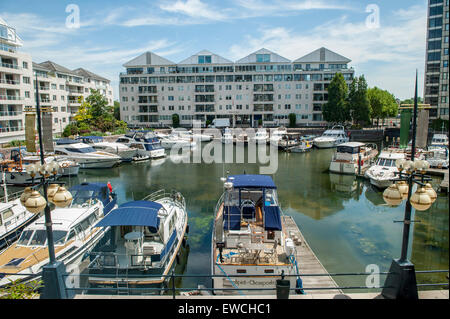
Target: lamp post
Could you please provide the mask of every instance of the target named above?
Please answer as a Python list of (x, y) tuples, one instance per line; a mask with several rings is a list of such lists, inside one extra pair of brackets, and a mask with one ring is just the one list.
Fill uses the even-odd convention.
[[(407, 256), (408, 250), (412, 207), (419, 211), (427, 210), (436, 199), (436, 193), (428, 182), (432, 179), (424, 174), (429, 167), (429, 163), (421, 160), (415, 160), (416, 142), (417, 97), (417, 70), (416, 77), (413, 120), (412, 135), (411, 160), (407, 161), (402, 159), (396, 161), (396, 165), (399, 171), (397, 174), (398, 178), (393, 180), (394, 183), (384, 191), (383, 197), (389, 206), (398, 206), (402, 201), (406, 199), (405, 213), (403, 223), (403, 233), (401, 253), (401, 257), (392, 261), (388, 276), (387, 276), (382, 294), (385, 298), (394, 299), (418, 299), (417, 286), (414, 265), (409, 261)], [(412, 195), (412, 190), (414, 183), (419, 186), (416, 192)]]
[[(20, 200), (27, 210), (34, 213), (41, 213), (44, 209), (45, 222), (49, 259), (49, 263), (43, 267), (42, 276), (44, 283), (43, 293), (41, 295), (41, 299), (62, 299), (67, 297), (63, 281), (63, 275), (66, 274), (64, 264), (56, 260), (53, 236), (52, 223), (49, 202), (49, 198), (57, 207), (64, 207), (71, 203), (72, 196), (64, 187), (48, 186), (51, 174), (56, 180), (56, 175), (59, 169), (59, 165), (56, 161), (48, 164), (45, 163), (42, 137), (41, 118), (41, 112), (39, 102), (39, 97), (38, 80), (36, 74), (36, 107), (40, 154), (40, 164), (32, 164), (27, 167), (27, 172), (34, 178), (39, 170), (41, 177), (41, 184), (43, 187), (44, 196), (42, 197), (39, 192), (35, 191), (25, 190)], [(57, 199), (67, 199), (66, 202)]]

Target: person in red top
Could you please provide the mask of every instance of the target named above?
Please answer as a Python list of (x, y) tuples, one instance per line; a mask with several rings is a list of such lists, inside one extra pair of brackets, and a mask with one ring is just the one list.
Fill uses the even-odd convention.
[(110, 182), (108, 180), (107, 186), (110, 192), (113, 192), (112, 186)]

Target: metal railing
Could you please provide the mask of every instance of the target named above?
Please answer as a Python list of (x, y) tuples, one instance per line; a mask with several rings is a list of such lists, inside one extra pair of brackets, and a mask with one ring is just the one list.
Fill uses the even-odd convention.
[(17, 66), (19, 65), (13, 64), (2, 62), (1, 65), (3, 67), (15, 69), (19, 69), (21, 67)]
[[(230, 287), (222, 287), (218, 288), (202, 286), (192, 287), (176, 287), (175, 280), (186, 278), (202, 278), (207, 279), (211, 282), (215, 278), (233, 278), (260, 277), (264, 278), (271, 277), (275, 279), (284, 279), (292, 277), (296, 278), (329, 276), (331, 277), (354, 276), (371, 276), (375, 275), (386, 276), (391, 272), (368, 273), (364, 272), (342, 273), (304, 274), (293, 275), (277, 274), (279, 275), (257, 274), (214, 275), (198, 274), (177, 274), (173, 271), (169, 274), (146, 274), (145, 278), (164, 278), (164, 283), (159, 287), (129, 287), (119, 287), (118, 283), (122, 283), (123, 278), (119, 277), (112, 279), (111, 275), (97, 274), (89, 274), (65, 275), (65, 282), (68, 282), (67, 278), (79, 276), (80, 282), (82, 277), (94, 277), (98, 280), (102, 278), (108, 278), (111, 282), (111, 286), (105, 287), (66, 287), (66, 290), (73, 293), (90, 294), (95, 293), (100, 294), (102, 292), (123, 294), (125, 289), (127, 294), (139, 295), (139, 293), (149, 294), (150, 291), (154, 295), (171, 295), (173, 299), (182, 292), (201, 292), (205, 291), (209, 294), (218, 294), (223, 295), (232, 292), (240, 293), (245, 292), (260, 292), (263, 294), (270, 292), (276, 293), (278, 288), (275, 283), (273, 287), (259, 288), (241, 288), (234, 285)], [(356, 290), (360, 289), (371, 290), (376, 290), (394, 287), (384, 286), (371, 287), (359, 285), (348, 285), (346, 286), (318, 287), (289, 287), (290, 293), (299, 293), (299, 289), (303, 294), (306, 291), (325, 291), (329, 290), (333, 292), (341, 290)], [(417, 284), (417, 287), (449, 287), (449, 282), (444, 283), (425, 283)], [(416, 271), (416, 274), (433, 273), (448, 273), (448, 270), (427, 270), (423, 271)], [(128, 275), (126, 279), (131, 281), (134, 277), (142, 279), (142, 275)]]
[(20, 84), (20, 81), (16, 80), (0, 79), (0, 83), (7, 84), (17, 85)]

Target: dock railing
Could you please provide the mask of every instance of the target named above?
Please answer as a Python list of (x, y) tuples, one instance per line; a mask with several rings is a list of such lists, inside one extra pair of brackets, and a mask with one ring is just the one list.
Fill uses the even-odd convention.
[[(211, 295), (225, 296), (235, 293), (255, 295), (255, 292), (260, 292), (261, 295), (271, 294), (279, 296), (280, 289), (284, 289), (285, 292), (289, 291), (289, 295), (331, 291), (329, 293), (340, 294), (337, 290), (380, 290), (384, 288), (391, 288), (383, 285), (372, 287), (365, 285), (351, 285), (327, 287), (280, 287), (277, 283), (273, 287), (259, 288), (241, 288), (236, 286), (216, 288), (201, 285), (197, 281), (197, 287), (177, 287), (176, 281), (186, 279), (191, 280), (194, 278), (212, 281), (213, 278), (268, 277), (268, 274), (235, 274), (219, 275), (197, 274), (177, 274), (173, 271), (168, 275), (158, 274), (147, 274), (144, 276), (149, 277), (165, 278), (163, 286), (157, 287), (133, 287), (127, 286), (127, 295), (170, 295), (174, 299), (184, 292), (189, 294), (206, 296)], [(107, 287), (70, 286), (66, 286), (67, 290), (72, 296), (76, 294), (93, 295), (100, 295), (105, 294), (110, 295), (119, 294), (123, 295), (123, 288)], [(351, 273), (301, 274), (300, 277), (312, 277), (329, 276), (333, 277), (352, 276), (375, 276), (373, 275), (386, 276), (389, 272), (368, 273), (366, 272), (353, 272)], [(87, 282), (90, 281), (82, 278), (92, 276), (98, 278), (106, 277), (111, 280), (111, 275), (94, 274), (94, 275), (84, 274), (66, 275), (65, 282)], [(448, 287), (448, 282), (435, 283), (431, 282), (427, 283), (416, 284), (418, 288), (429, 287)], [(416, 271), (416, 274), (435, 273), (448, 273), (448, 270), (424, 270), (420, 271)], [(284, 279), (292, 277), (298, 277), (298, 275), (281, 274), (269, 276), (278, 279)], [(133, 277), (137, 277), (142, 278), (142, 275), (133, 275), (129, 274), (128, 279), (132, 280)], [(68, 279), (75, 276), (79, 278), (76, 280)]]

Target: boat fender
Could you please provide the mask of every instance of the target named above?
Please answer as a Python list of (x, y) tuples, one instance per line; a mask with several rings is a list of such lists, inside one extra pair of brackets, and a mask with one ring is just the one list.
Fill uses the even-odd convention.
[(295, 292), (298, 294), (306, 294), (303, 289), (303, 285), (302, 280), (300, 277), (296, 280), (296, 287)]

